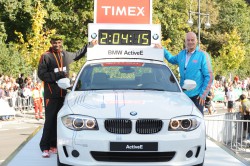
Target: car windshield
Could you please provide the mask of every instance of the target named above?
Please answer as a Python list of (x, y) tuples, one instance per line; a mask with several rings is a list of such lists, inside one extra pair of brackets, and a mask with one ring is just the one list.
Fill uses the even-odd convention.
[(79, 78), (76, 83), (75, 91), (98, 90), (149, 90), (164, 91), (179, 92), (181, 91), (175, 78), (172, 74), (168, 67), (164, 65), (150, 63), (130, 62), (110, 62), (108, 63), (90, 64), (86, 66), (82, 71)]

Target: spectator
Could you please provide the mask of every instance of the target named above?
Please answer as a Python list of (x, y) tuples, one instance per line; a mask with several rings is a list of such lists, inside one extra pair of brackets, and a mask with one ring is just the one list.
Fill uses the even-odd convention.
[(4, 75), (0, 74), (0, 84), (2, 84), (4, 79)]
[(23, 74), (19, 74), (19, 76), (17, 80), (15, 81), (19, 84), (19, 88), (24, 82), (24, 74), (22, 73)]
[(4, 97), (5, 92), (4, 91), (2, 84), (0, 84), (0, 99), (3, 99)]
[(214, 95), (211, 89), (210, 90), (206, 98), (205, 103), (205, 108), (209, 109), (208, 110), (208, 115), (212, 115), (213, 112), (212, 107), (212, 100), (214, 96)]
[(224, 84), (224, 93), (225, 91), (224, 99), (223, 104), (224, 102), (224, 107), (226, 110), (227, 106), (227, 101), (228, 103), (227, 99), (228, 85), (228, 84), (226, 81)]
[(237, 74), (234, 78), (235, 83), (238, 83), (239, 79), (239, 76)]
[(233, 85), (230, 85), (228, 89), (227, 96), (226, 94), (227, 98), (228, 104), (227, 102), (228, 107), (226, 108), (228, 108), (228, 112), (232, 113), (233, 111), (234, 106), (236, 98), (236, 95), (234, 91)]
[[(250, 101), (247, 99), (245, 94), (241, 94), (243, 95), (240, 95), (240, 98), (241, 104), (239, 109), (242, 115), (243, 115), (243, 119), (246, 120), (250, 120)], [(244, 122), (244, 126), (243, 126), (245, 131), (247, 132), (247, 136), (246, 138), (247, 142), (250, 142), (250, 122)]]
[(43, 115), (42, 111), (43, 113), (42, 98), (43, 97), (42, 94), (41, 87), (39, 83), (35, 83), (35, 87), (32, 90), (32, 95), (34, 103), (35, 113), (35, 119), (40, 120), (38, 119), (43, 119)]
[(18, 97), (17, 91), (15, 91), (13, 87), (10, 87), (9, 92), (9, 101), (8, 99), (10, 106), (11, 107), (15, 107), (16, 103), (17, 95)]

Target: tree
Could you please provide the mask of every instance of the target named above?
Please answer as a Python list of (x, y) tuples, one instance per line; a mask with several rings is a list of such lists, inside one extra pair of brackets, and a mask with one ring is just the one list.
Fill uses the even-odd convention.
[(30, 74), (31, 70), (30, 66), (27, 66), (25, 61), (19, 53), (17, 48), (16, 45), (17, 44), (9, 44), (8, 47), (4, 44), (0, 44), (0, 73), (6, 75), (13, 76), (17, 77), (19, 73), (21, 73)]
[(4, 26), (4, 22), (0, 22), (0, 44), (4, 43), (6, 41), (7, 37), (6, 31)]
[[(238, 69), (240, 65), (243, 61), (245, 58), (245, 50), (244, 45), (245, 44), (241, 43), (240, 37), (238, 34), (236, 29), (234, 29), (230, 34), (226, 33), (225, 36), (225, 40), (220, 51), (219, 50), (220, 56), (218, 59), (219, 62), (220, 60), (221, 65), (222, 66), (220, 66), (223, 71), (228, 71), (230, 72), (234, 70), (234, 69)], [(221, 63), (222, 62), (224, 63)]]
[(27, 36), (27, 42), (25, 42), (23, 38), (23, 34), (19, 32), (16, 32), (19, 38), (20, 47), (20, 51), (29, 66), (31, 66), (33, 70), (37, 68), (40, 57), (50, 46), (50, 42), (49, 37), (54, 34), (55, 34), (55, 30), (44, 30), (43, 25), (46, 23), (44, 18), (47, 16), (47, 11), (43, 8), (43, 4), (39, 1), (38, 1), (34, 9), (34, 13), (32, 17), (32, 32), (33, 33), (25, 35)]
[(23, 1), (15, 0), (0, 0), (0, 16), (1, 16), (0, 20), (4, 22), (5, 24), (6, 32), (8, 37), (6, 41), (6, 43), (19, 41), (17, 35), (16, 37), (15, 31), (21, 32), (24, 36), (23, 37), (25, 41), (26, 39), (26, 34), (29, 34), (31, 27), (32, 22), (31, 20), (33, 12), (33, 6), (34, 0), (21, 0)]

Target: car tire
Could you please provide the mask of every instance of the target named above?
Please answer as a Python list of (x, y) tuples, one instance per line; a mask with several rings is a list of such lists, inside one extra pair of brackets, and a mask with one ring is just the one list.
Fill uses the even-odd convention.
[(57, 153), (57, 166), (71, 166), (66, 164), (61, 163), (59, 159), (59, 155)]

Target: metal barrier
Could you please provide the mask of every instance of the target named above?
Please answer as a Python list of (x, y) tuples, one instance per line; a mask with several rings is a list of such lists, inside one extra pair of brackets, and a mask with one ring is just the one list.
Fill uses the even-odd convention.
[(250, 126), (250, 120), (240, 120), (243, 119), (240, 113), (225, 113), (227, 114), (223, 114), (211, 116), (205, 116), (206, 130), (206, 132), (207, 136), (231, 149), (233, 152), (238, 153), (246, 153), (250, 155), (250, 140), (248, 141), (247, 139), (248, 133)]
[(15, 101), (14, 108), (16, 111), (32, 110), (33, 110), (34, 106), (34, 103), (32, 97), (22, 97), (18, 96)]

